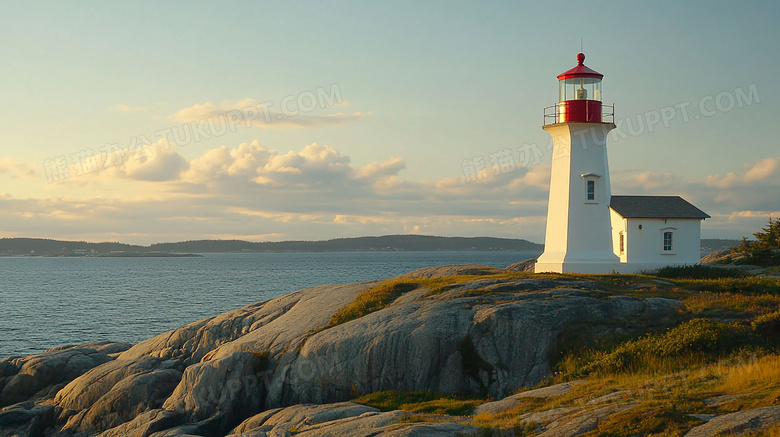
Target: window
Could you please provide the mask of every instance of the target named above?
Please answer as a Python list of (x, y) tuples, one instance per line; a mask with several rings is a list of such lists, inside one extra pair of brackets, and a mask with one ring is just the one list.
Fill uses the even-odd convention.
[(622, 254), (625, 252), (625, 236), (623, 232), (622, 231), (619, 235), (619, 253)]
[(601, 175), (591, 172), (581, 174), (582, 179), (583, 177), (584, 201), (586, 203), (599, 203), (598, 195), (597, 190), (597, 182)]
[(673, 249), (673, 232), (667, 231), (663, 233), (663, 251), (666, 252), (671, 252)]
[(595, 181), (593, 180), (588, 180), (586, 183), (586, 188), (587, 192), (586, 196), (586, 200), (591, 201), (595, 201)]

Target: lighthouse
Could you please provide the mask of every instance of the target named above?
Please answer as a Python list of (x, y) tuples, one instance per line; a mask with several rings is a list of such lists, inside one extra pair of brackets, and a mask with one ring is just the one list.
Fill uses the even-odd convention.
[(614, 123), (614, 105), (602, 105), (602, 83), (603, 75), (585, 66), (585, 54), (579, 53), (575, 67), (557, 76), (559, 83), (559, 103), (544, 109), (544, 128), (553, 138), (553, 152), (544, 251), (535, 264), (535, 272), (550, 272), (609, 273), (619, 268), (620, 259), (613, 250), (610, 210), (611, 192), (607, 156), (606, 142), (608, 132), (616, 127)]

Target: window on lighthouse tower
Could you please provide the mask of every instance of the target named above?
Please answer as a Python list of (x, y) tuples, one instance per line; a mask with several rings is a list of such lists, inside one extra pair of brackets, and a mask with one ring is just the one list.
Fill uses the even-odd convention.
[(588, 180), (586, 183), (586, 200), (589, 201), (595, 201), (595, 181), (593, 180)]

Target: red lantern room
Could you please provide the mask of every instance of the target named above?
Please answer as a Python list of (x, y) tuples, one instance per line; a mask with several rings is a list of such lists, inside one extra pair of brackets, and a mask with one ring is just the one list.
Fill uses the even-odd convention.
[[(613, 122), (614, 106), (605, 105), (607, 113), (602, 114), (602, 93), (601, 82), (603, 75), (589, 68), (584, 65), (585, 55), (580, 52), (577, 56), (578, 65), (571, 69), (557, 76), (559, 80), (559, 103), (545, 109), (545, 124), (572, 122), (594, 123)], [(602, 119), (608, 117), (608, 121)]]

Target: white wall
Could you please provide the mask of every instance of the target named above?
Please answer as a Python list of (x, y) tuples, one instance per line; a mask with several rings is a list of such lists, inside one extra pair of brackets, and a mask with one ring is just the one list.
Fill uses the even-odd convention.
[[(610, 209), (615, 254), (620, 256), (621, 265), (618, 271), (628, 273), (656, 269), (660, 267), (672, 265), (688, 265), (700, 263), (700, 235), (701, 219), (625, 219)], [(666, 230), (673, 232), (673, 249), (670, 253), (663, 250), (663, 234)], [(619, 232), (624, 231), (625, 239), (625, 253), (619, 254)]]

